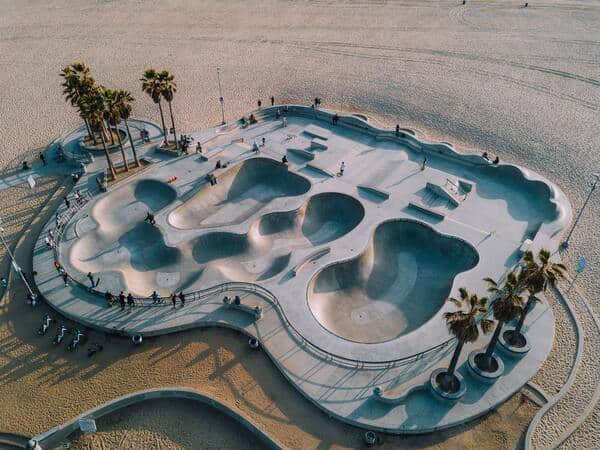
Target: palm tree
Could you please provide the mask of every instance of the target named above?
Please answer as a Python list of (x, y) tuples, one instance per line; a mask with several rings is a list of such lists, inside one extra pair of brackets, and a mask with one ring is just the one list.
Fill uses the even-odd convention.
[(140, 80), (142, 83), (142, 90), (150, 96), (154, 102), (158, 105), (160, 114), (164, 137), (164, 144), (168, 146), (167, 137), (167, 132), (161, 102), (161, 98), (163, 91), (162, 80), (158, 76), (156, 70), (152, 68), (147, 68)]
[(497, 282), (490, 278), (483, 279), (489, 284), (488, 292), (495, 294), (499, 297), (492, 303), (492, 310), (497, 323), (491, 339), (481, 361), (478, 365), (481, 369), (489, 372), (494, 371), (493, 366), (493, 354), (503, 327), (505, 323), (509, 322), (522, 313), (523, 303), (523, 299), (521, 296), (526, 287), (526, 271), (521, 271), (516, 274), (512, 272), (508, 274), (504, 284), (500, 287)]
[(480, 298), (475, 294), (469, 294), (465, 288), (459, 288), (460, 298), (458, 299), (450, 297), (448, 300), (458, 307), (458, 310), (444, 313), (444, 318), (451, 334), (457, 338), (458, 342), (453, 354), (448, 370), (444, 373), (442, 389), (446, 391), (452, 391), (454, 387), (454, 374), (459, 357), (465, 343), (475, 342), (479, 336), (479, 327), (485, 335), (490, 332), (494, 322), (482, 317), (487, 311), (486, 305), (487, 297)]
[(103, 93), (105, 105), (104, 116), (105, 120), (109, 123), (110, 126), (114, 126), (123, 160), (124, 167), (126, 171), (129, 171), (127, 160), (118, 128), (118, 124), (122, 121), (121, 111), (122, 111), (120, 102), (117, 91), (109, 89), (105, 89)]
[(177, 89), (176, 84), (174, 81), (174, 76), (167, 71), (161, 71), (157, 76), (161, 82), (162, 88), (162, 94), (163, 98), (168, 102), (169, 109), (176, 148), (178, 144), (176, 131), (174, 119), (172, 109), (172, 101), (175, 93)]
[(118, 107), (120, 108), (120, 113), (123, 120), (125, 124), (128, 136), (133, 154), (136, 167), (139, 167), (140, 165), (137, 154), (128, 124), (128, 119), (130, 118), (132, 110), (132, 103), (134, 99), (131, 93), (127, 91), (123, 90), (117, 90)]
[(99, 133), (107, 161), (109, 172), (114, 180), (116, 177), (116, 173), (106, 145), (106, 142), (103, 127), (104, 129), (105, 105), (104, 98), (101, 87), (97, 87), (81, 99), (82, 112), (88, 121), (93, 131), (99, 131)]
[(526, 316), (530, 311), (534, 303), (542, 301), (537, 294), (546, 292), (548, 285), (554, 286), (558, 280), (564, 278), (566, 270), (566, 266), (560, 263), (555, 263), (550, 261), (551, 255), (550, 251), (542, 248), (537, 255), (537, 259), (531, 251), (527, 251), (523, 256), (523, 260), (525, 264), (526, 280), (526, 287), (529, 292), (527, 301), (514, 331), (510, 333), (508, 341), (512, 344), (515, 344), (521, 332)]
[(80, 115), (84, 120), (89, 136), (96, 145), (96, 137), (92, 132), (89, 122), (81, 113), (80, 100), (93, 89), (96, 84), (89, 68), (83, 63), (77, 62), (65, 67), (61, 72), (60, 75), (64, 80), (62, 84), (63, 89), (63, 93), (68, 101), (74, 106), (78, 108)]

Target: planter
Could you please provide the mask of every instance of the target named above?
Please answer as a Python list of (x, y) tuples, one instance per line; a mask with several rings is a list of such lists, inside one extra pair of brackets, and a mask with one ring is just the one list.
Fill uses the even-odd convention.
[(449, 392), (442, 389), (440, 386), (441, 381), (447, 371), (447, 368), (439, 368), (432, 372), (430, 379), (430, 386), (434, 394), (445, 400), (455, 401), (461, 398), (466, 393), (466, 384), (461, 374), (457, 372), (454, 373), (455, 382), (457, 386), (454, 390)]
[(527, 335), (523, 333), (519, 333), (518, 338), (516, 343), (511, 344), (508, 340), (512, 333), (514, 333), (515, 327), (508, 327), (500, 334), (499, 339), (500, 348), (505, 353), (512, 356), (522, 356), (526, 354), (530, 349), (530, 344)]
[(494, 354), (492, 355), (493, 369), (492, 371), (486, 371), (481, 369), (478, 365), (479, 359), (485, 355), (485, 349), (482, 349), (474, 351), (469, 354), (468, 363), (471, 372), (481, 380), (492, 383), (504, 373), (504, 365), (501, 358)]

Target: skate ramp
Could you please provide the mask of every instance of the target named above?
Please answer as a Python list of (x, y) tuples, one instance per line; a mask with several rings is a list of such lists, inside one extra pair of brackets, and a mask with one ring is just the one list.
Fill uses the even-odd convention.
[(407, 220), (392, 220), (381, 224), (377, 227), (366, 249), (356, 258), (327, 266), (314, 276), (308, 287), (308, 304), (314, 316), (324, 328), (341, 337), (352, 341), (364, 343), (376, 343), (388, 341), (415, 330), (436, 314), (444, 303), (451, 290), (455, 276), (476, 266), (479, 260), (476, 250), (468, 244), (459, 239), (439, 234), (424, 224)]
[(240, 223), (256, 213), (272, 200), (279, 197), (296, 196), (303, 194), (309, 191), (311, 184), (306, 178), (288, 171), (287, 166), (271, 159), (265, 158), (252, 158), (236, 165), (218, 176), (218, 184), (214, 186), (207, 184), (203, 185), (194, 195), (173, 211), (169, 216), (169, 223), (178, 229), (208, 228)]

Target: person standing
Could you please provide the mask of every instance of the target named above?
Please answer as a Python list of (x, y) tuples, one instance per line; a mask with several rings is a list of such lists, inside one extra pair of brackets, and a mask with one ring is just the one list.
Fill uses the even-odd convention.
[(62, 277), (64, 284), (65, 287), (68, 287), (68, 274), (66, 272), (62, 272)]
[(174, 310), (176, 307), (176, 298), (177, 298), (175, 293), (173, 292), (171, 295), (171, 299), (173, 307)]
[(118, 297), (118, 299), (121, 309), (121, 311), (124, 311), (125, 309), (126, 302), (126, 298), (124, 293), (125, 292), (121, 291)]
[(258, 109), (262, 108), (261, 107), (262, 103), (260, 99), (257, 101)]
[(43, 166), (47, 166), (47, 162), (44, 154), (40, 152), (39, 157), (43, 164)]
[(424, 156), (421, 167), (421, 171), (424, 171), (426, 167), (427, 162), (427, 158), (428, 157)]
[(271, 96), (270, 101), (271, 99), (271, 106), (274, 106), (275, 102), (275, 100), (274, 96)]
[(70, 202), (67, 197), (68, 196), (64, 196), (64, 201), (67, 209), (71, 208), (70, 207)]
[(127, 298), (127, 304), (130, 311), (135, 305), (135, 302), (133, 297), (131, 293), (128, 293)]
[(196, 153), (198, 154), (202, 154), (202, 146), (200, 142), (197, 142), (196, 149)]
[(344, 161), (343, 160), (340, 166), (340, 176), (343, 176), (344, 174), (345, 168), (346, 170), (346, 165)]
[(95, 281), (93, 276), (91, 272), (88, 272), (87, 277), (89, 280), (91, 285), (90, 289), (92, 289), (98, 286), (99, 280), (100, 282), (99, 277), (97, 281)]
[(154, 290), (151, 296), (152, 300), (152, 303), (155, 304), (160, 303), (160, 297), (158, 293)]
[(185, 306), (185, 295), (182, 290), (181, 292), (180, 290), (179, 296), (180, 302), (181, 300), (181, 305), (182, 307)]

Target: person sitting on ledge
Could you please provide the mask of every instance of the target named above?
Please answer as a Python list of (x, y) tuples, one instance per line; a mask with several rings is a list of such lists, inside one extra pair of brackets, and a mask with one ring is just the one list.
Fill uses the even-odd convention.
[(215, 167), (215, 169), (219, 169), (222, 168), (221, 160), (217, 160)]
[(288, 160), (285, 154), (282, 158), (282, 163), (284, 164), (288, 164)]
[(234, 298), (234, 303), (235, 305), (239, 305), (241, 304), (241, 300), (239, 296), (240, 295), (236, 295)]
[(487, 160), (489, 161), (489, 157), (487, 152), (483, 152), (482, 157)]
[(250, 124), (254, 124), (258, 122), (257, 121), (254, 115), (255, 114), (251, 114), (249, 118), (249, 120)]
[(22, 164), (22, 170), (29, 170), (30, 168), (27, 161), (23, 161)]
[(497, 155), (496, 157), (493, 161), (493, 164), (498, 164), (499, 162), (499, 158)]
[(152, 303), (155, 304), (160, 303), (161, 300), (159, 294), (154, 290), (152, 294), (151, 293)]
[(154, 215), (152, 214), (148, 211), (145, 219), (143, 220), (146, 222), (150, 223), (151, 225), (155, 225), (156, 222), (155, 221)]
[(336, 113), (335, 113), (332, 119), (332, 123), (333, 125), (337, 125), (337, 124), (339, 120), (339, 115)]

